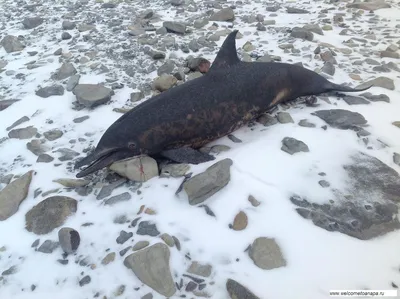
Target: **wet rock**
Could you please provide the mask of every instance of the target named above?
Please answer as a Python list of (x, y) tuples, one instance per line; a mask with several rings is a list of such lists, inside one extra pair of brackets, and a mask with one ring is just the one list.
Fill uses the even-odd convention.
[(77, 72), (77, 71), (72, 63), (68, 62), (64, 63), (62, 65), (51, 77), (54, 80), (62, 80), (66, 79), (71, 76), (76, 74)]
[(393, 90), (395, 89), (394, 82), (392, 79), (385, 77), (382, 76), (375, 79), (370, 80), (357, 86), (356, 88), (364, 88), (368, 87), (372, 85), (376, 87), (381, 87), (386, 89)]
[(214, 164), (208, 168), (203, 172), (194, 176), (185, 182), (184, 181), (183, 187), (188, 197), (190, 205), (196, 205), (203, 202), (210, 197), (219, 191), (229, 183), (230, 179), (230, 167), (233, 163), (232, 159), (227, 158), (220, 161)]
[(79, 246), (80, 242), (80, 236), (78, 232), (75, 229), (67, 227), (64, 227), (60, 229), (58, 233), (59, 243), (63, 251), (68, 254), (71, 254), (75, 252)]
[(155, 79), (153, 83), (155, 89), (161, 92), (165, 91), (171, 88), (177, 83), (177, 79), (175, 76), (168, 74), (162, 74), (162, 75)]
[(323, 120), (333, 128), (344, 129), (349, 129), (355, 126), (361, 126), (366, 124), (367, 120), (359, 113), (346, 110), (342, 109), (331, 109), (327, 110), (320, 110), (310, 114), (317, 116)]
[(296, 153), (303, 152), (309, 152), (309, 149), (307, 145), (303, 142), (294, 138), (290, 137), (284, 137), (282, 141), (282, 145), (281, 150), (286, 152), (292, 155)]
[(168, 246), (162, 243), (156, 243), (156, 244), (131, 254), (124, 259), (124, 265), (128, 268), (132, 270), (139, 280), (163, 296), (170, 297), (174, 295), (176, 291), (176, 289), (171, 272), (169, 264), (170, 254)]
[(106, 205), (110, 205), (111, 206), (121, 202), (128, 201), (132, 198), (131, 194), (128, 192), (124, 192), (124, 193), (117, 195), (111, 197), (104, 201), (105, 206)]
[(46, 240), (37, 250), (38, 252), (47, 253), (45, 254), (50, 254), (61, 245), (58, 242), (49, 240)]
[(19, 178), (16, 179), (10, 183), (0, 191), (0, 221), (6, 220), (17, 212), (21, 203), (26, 199), (29, 189), (33, 174), (32, 170), (26, 173)]
[(289, 123), (294, 123), (294, 122), (291, 116), (288, 112), (281, 112), (277, 113), (277, 119), (280, 123), (284, 124)]
[(44, 21), (44, 19), (40, 17), (26, 17), (22, 22), (23, 25), (25, 29), (33, 29), (41, 25)]
[(61, 130), (57, 129), (53, 129), (45, 132), (43, 134), (47, 140), (52, 141), (53, 141), (62, 137), (63, 136), (63, 132)]
[(43, 98), (47, 98), (53, 96), (60, 96), (64, 95), (65, 90), (63, 86), (61, 85), (56, 84), (54, 85), (49, 86), (41, 88), (40, 88), (34, 93), (38, 96)]
[(154, 237), (159, 235), (160, 233), (157, 228), (155, 224), (151, 223), (148, 221), (143, 221), (139, 223), (138, 228), (136, 233), (139, 235), (147, 235), (152, 236)]
[(235, 216), (232, 227), (234, 229), (232, 230), (239, 231), (243, 230), (247, 227), (248, 223), (248, 219), (246, 213), (245, 213), (242, 211), (241, 211)]
[(228, 279), (226, 283), (226, 288), (229, 295), (231, 299), (259, 299), (259, 297), (255, 296), (250, 290), (242, 285), (236, 281), (232, 279)]
[(119, 237), (116, 240), (117, 243), (119, 244), (123, 244), (130, 239), (133, 235), (133, 233), (131, 232), (127, 233), (126, 231), (122, 230), (120, 233)]
[(9, 53), (22, 51), (25, 47), (19, 40), (16, 36), (8, 35), (6, 35), (1, 41), (0, 45), (1, 44), (6, 52)]
[(164, 23), (163, 21), (163, 27), (165, 27), (169, 33), (170, 32), (181, 34), (184, 34), (186, 30), (186, 25), (182, 23), (178, 22), (169, 21), (165, 21)]
[(72, 198), (64, 196), (52, 196), (42, 201), (36, 205), (25, 215), (26, 225), (26, 229), (30, 232), (32, 232), (39, 235), (48, 233), (52, 231), (56, 228), (62, 225), (70, 215), (74, 214), (77, 210), (77, 201)]
[(125, 177), (132, 181), (144, 182), (154, 177), (158, 176), (159, 171), (158, 170), (158, 165), (156, 161), (152, 158), (148, 156), (138, 157), (130, 158), (123, 160), (115, 162), (110, 166), (110, 170), (114, 171), (123, 177)]
[(212, 21), (232, 21), (235, 19), (235, 15), (233, 9), (231, 8), (224, 8), (220, 10), (215, 12), (210, 16), (209, 20)]
[(345, 95), (343, 98), (344, 101), (349, 105), (357, 105), (370, 104), (370, 102), (360, 97), (348, 95)]
[(114, 94), (113, 90), (98, 84), (78, 84), (72, 91), (76, 97), (78, 102), (88, 108), (92, 108), (99, 105), (107, 103), (111, 98)]
[(112, 253), (107, 254), (103, 259), (101, 263), (101, 264), (106, 265), (107, 265), (114, 261), (116, 256), (116, 253), (114, 252), (110, 252)]
[(30, 117), (24, 116), (22, 117), (13, 123), (13, 124), (6, 128), (7, 131), (9, 131), (14, 128), (25, 122), (27, 122), (31, 119), (28, 118)]
[(9, 138), (20, 139), (30, 139), (36, 135), (38, 131), (37, 130), (36, 128), (32, 126), (28, 126), (28, 127), (18, 129), (14, 129), (10, 131), (9, 130), (8, 136)]
[(188, 273), (204, 277), (208, 277), (211, 275), (212, 269), (212, 265), (208, 264), (202, 264), (196, 261), (193, 261), (187, 270)]
[(282, 254), (281, 250), (279, 246), (273, 238), (260, 237), (255, 239), (249, 250), (249, 256), (253, 261), (256, 266), (260, 268), (265, 270), (269, 270), (282, 267), (284, 267), (288, 264)]

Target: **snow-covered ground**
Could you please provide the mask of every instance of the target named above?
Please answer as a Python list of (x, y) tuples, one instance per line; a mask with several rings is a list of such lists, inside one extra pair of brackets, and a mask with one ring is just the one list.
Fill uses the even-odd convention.
[[(300, 216), (289, 197), (296, 194), (318, 204), (328, 203), (334, 198), (333, 189), (346, 190), (350, 179), (343, 166), (352, 162), (351, 156), (361, 151), (377, 158), (400, 174), (400, 165), (395, 163), (394, 153), (400, 153), (400, 128), (392, 124), (400, 119), (400, 74), (397, 70), (381, 73), (372, 70), (374, 65), (352, 63), (369, 58), (384, 63), (394, 62), (400, 69), (399, 58), (380, 58), (379, 53), (391, 45), (400, 46), (400, 7), (397, 1), (387, 1), (392, 7), (375, 11), (376, 23), (371, 22), (367, 10), (352, 20), (352, 14), (359, 10), (345, 8), (346, 2), (324, 1), (238, 1), (216, 2), (190, 1), (178, 6), (171, 5), (169, 1), (121, 1), (116, 8), (103, 9), (97, 1), (0, 1), (0, 40), (7, 35), (21, 36), (27, 48), (10, 54), (0, 47), (0, 62), (7, 62), (0, 74), (0, 100), (20, 100), (0, 112), (0, 139), (9, 135), (8, 127), (24, 115), (30, 119), (15, 128), (35, 127), (39, 133), (59, 128), (64, 134), (54, 141), (47, 140), (44, 145), (54, 160), (49, 163), (36, 163), (38, 157), (27, 149), (27, 143), (36, 137), (26, 139), (10, 138), (0, 143), (0, 176), (24, 174), (30, 170), (35, 170), (27, 196), (15, 214), (0, 223), (0, 299), (94, 298), (141, 298), (149, 293), (156, 299), (165, 297), (143, 283), (124, 264), (124, 258), (134, 253), (131, 249), (123, 256), (118, 252), (141, 241), (149, 241), (149, 246), (163, 241), (159, 236), (139, 235), (130, 224), (137, 217), (155, 224), (159, 232), (175, 236), (180, 242), (180, 251), (176, 246), (170, 247), (170, 268), (174, 282), (179, 283), (192, 261), (212, 265), (211, 275), (205, 278), (206, 289), (194, 293), (184, 291), (189, 280), (185, 275), (183, 288), (169, 298), (194, 298), (206, 295), (210, 298), (230, 298), (226, 286), (227, 279), (234, 279), (261, 299), (274, 298), (329, 298), (329, 289), (391, 289), (400, 284), (400, 232), (396, 230), (368, 240), (361, 240), (343, 233), (327, 231)], [(91, 193), (84, 196), (53, 181), (62, 178), (74, 179), (78, 170), (71, 171), (70, 161), (58, 161), (57, 148), (68, 148), (87, 156), (82, 151), (90, 145), (96, 145), (102, 134), (121, 114), (112, 109), (131, 106), (130, 94), (140, 89), (142, 84), (157, 77), (157, 70), (166, 60), (155, 61), (136, 43), (137, 37), (127, 35), (127, 26), (146, 9), (153, 9), (160, 19), (152, 24), (158, 29), (166, 21), (189, 22), (207, 12), (213, 5), (225, 7), (235, 5), (235, 20), (231, 29), (238, 29), (243, 36), (236, 41), (239, 50), (248, 41), (256, 47), (255, 53), (279, 56), (283, 62), (302, 62), (305, 67), (315, 70), (323, 66), (323, 61), (313, 51), (322, 43), (353, 50), (350, 55), (337, 51), (335, 73), (329, 80), (336, 83), (349, 83), (354, 86), (383, 75), (394, 81), (395, 90), (375, 86), (368, 91), (374, 94), (387, 94), (391, 103), (380, 101), (364, 105), (350, 105), (334, 96), (329, 97), (330, 103), (319, 99), (317, 108), (298, 104), (286, 110), (294, 121), (266, 126), (258, 123), (251, 127), (245, 126), (232, 134), (243, 142), (234, 144), (227, 136), (211, 144), (229, 146), (230, 150), (219, 153), (215, 161), (189, 166), (194, 176), (219, 161), (228, 158), (232, 160), (229, 184), (204, 202), (216, 217), (209, 216), (204, 209), (189, 204), (184, 192), (174, 195), (184, 178), (155, 177), (141, 184), (124, 184), (113, 191), (112, 196), (130, 191), (131, 199), (110, 206), (104, 205), (96, 196), (106, 180), (98, 178)], [(39, 88), (56, 84), (51, 75), (70, 57), (80, 76), (79, 84), (103, 83), (112, 77), (125, 86), (115, 90), (110, 102), (92, 109), (73, 110), (76, 96), (70, 91), (44, 98), (34, 94)], [(78, 200), (78, 210), (60, 226), (43, 236), (25, 230), (26, 214), (41, 201), (57, 193), (42, 197), (43, 193), (59, 188), (57, 194)], [(369, 148), (353, 130), (321, 129), (327, 122), (310, 113), (327, 109), (344, 109), (362, 114), (368, 122)], [(274, 238), (286, 262), (285, 266), (269, 270), (256, 266), (246, 249), (258, 237)], [(57, 241), (60, 227), (71, 227), (79, 232), (81, 241), (76, 253), (67, 256), (68, 264), (59, 263), (64, 251), (59, 246), (50, 254), (37, 251), (32, 245), (36, 239)], [(344, 23), (356, 32), (345, 35), (338, 34), (345, 29), (332, 22), (332, 30), (324, 30), (324, 35), (314, 34), (314, 40), (290, 39), (290, 33), (278, 28), (302, 27), (306, 24), (326, 25), (322, 19), (331, 19), (338, 12), (344, 13)], [(181, 64), (188, 55), (205, 57), (212, 62), (226, 35), (218, 40), (213, 50), (203, 47), (198, 52), (164, 49), (164, 53)], [(98, 32), (63, 30), (61, 24), (72, 11), (71, 20), (79, 24), (93, 20)], [(292, 137), (304, 142), (310, 150), (290, 155), (281, 149), (284, 137)], [(189, 25), (193, 32), (182, 36), (168, 32), (179, 44), (186, 43), (211, 30), (212, 20), (200, 30)], [(256, 30), (257, 22), (247, 23), (243, 16), (260, 14), (277, 23), (265, 25), (266, 31)], [(116, 53), (123, 51), (117, 44), (130, 44), (135, 57), (123, 60), (109, 55), (111, 49)], [(241, 210), (247, 215), (248, 226), (240, 231), (229, 228), (235, 217)], [(125, 66), (135, 67), (155, 64), (155, 71), (145, 74), (138, 71), (131, 78), (123, 71)], [(29, 16), (43, 16), (45, 22), (34, 29), (23, 29), (22, 20)], [(359, 46), (351, 48), (342, 43), (353, 38), (363, 38), (368, 34), (376, 34), (376, 43), (355, 41)], [(122, 230), (135, 233), (124, 245), (115, 242)], [(288, 14), (284, 6), (308, 9), (306, 14)], [(85, 63), (79, 62), (87, 51), (98, 51), (92, 60)], [(298, 56), (277, 46), (290, 43), (299, 51)], [(111, 251), (116, 253), (115, 260), (107, 265), (100, 263)], [(324, 188), (318, 184), (322, 172), (332, 188)], [(104, 73), (89, 65), (98, 62), (110, 70)], [(157, 212), (137, 215), (142, 205)], [(109, 24), (113, 20), (121, 20), (121, 29), (115, 30)], [(76, 39), (60, 40), (63, 31), (68, 31)], [(265, 7), (281, 5), (275, 16)], [(250, 194), (262, 204), (254, 206), (247, 200)], [(91, 117), (80, 124), (72, 121), (87, 114)], [(317, 126), (313, 127), (299, 126), (304, 118)], [(25, 5), (43, 3), (32, 12)], [(88, 274), (90, 282), (82, 286), (78, 283)], [(115, 217), (126, 216), (125, 223), (115, 223)], [(221, 30), (233, 22), (217, 22)], [(28, 69), (27, 64), (33, 61), (40, 67)], [(352, 80), (350, 73), (361, 76), (361, 81)], [(148, 31), (161, 40), (164, 36), (153, 31)], [(87, 266), (79, 262), (87, 256), (89, 261)], [(68, 79), (55, 82), (66, 87)], [(87, 42), (81, 37), (86, 34), (93, 36)], [(61, 47), (63, 55), (52, 54)], [(16, 270), (12, 274), (3, 272), (11, 268)], [(105, 39), (95, 46), (95, 39)], [(33, 57), (27, 52), (38, 51)], [(196, 12), (189, 9), (198, 5)], [(383, 37), (387, 32), (393, 37)], [(35, 196), (39, 188), (42, 194)], [(361, 202), (366, 198), (354, 198)]]

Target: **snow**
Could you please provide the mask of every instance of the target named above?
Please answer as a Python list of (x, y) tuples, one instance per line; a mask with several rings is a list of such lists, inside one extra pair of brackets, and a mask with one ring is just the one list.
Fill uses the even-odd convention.
[[(67, 267), (58, 263), (62, 253), (60, 248), (51, 254), (36, 252), (30, 245), (38, 238), (56, 240), (58, 229), (44, 236), (37, 236), (25, 230), (25, 214), (43, 199), (41, 195), (34, 200), (34, 191), (39, 187), (44, 191), (62, 187), (52, 180), (59, 178), (74, 178), (75, 174), (68, 171), (64, 165), (53, 167), (53, 163), (45, 164), (35, 163), (37, 157), (27, 151), (25, 141), (11, 139), (0, 145), (2, 167), (9, 169), (10, 173), (23, 174), (29, 169), (12, 162), (18, 154), (24, 158), (23, 164), (31, 164), (36, 173), (32, 181), (28, 196), (15, 215), (0, 224), (0, 246), (6, 246), (6, 253), (1, 253), (0, 272), (16, 264), (19, 272), (4, 278), (9, 282), (0, 288), (0, 299), (92, 298), (97, 291), (111, 299), (119, 285), (127, 286), (122, 298), (139, 298), (151, 291), (155, 299), (164, 298), (142, 284), (122, 262), (119, 251), (141, 240), (148, 240), (153, 244), (162, 240), (137, 235), (121, 246), (115, 240), (126, 225), (114, 224), (112, 219), (123, 214), (133, 221), (141, 205), (155, 209), (157, 216), (141, 214), (141, 220), (155, 221), (159, 231), (175, 236), (181, 241), (182, 253), (171, 247), (171, 268), (174, 276), (183, 274), (191, 263), (183, 258), (183, 252), (190, 252), (192, 260), (212, 264), (215, 284), (207, 288), (213, 292), (211, 298), (228, 298), (225, 286), (226, 278), (232, 278), (244, 285), (261, 298), (298, 299), (329, 298), (329, 289), (390, 289), (392, 281), (398, 284), (400, 280), (398, 249), (400, 245), (400, 231), (367, 241), (361, 241), (343, 234), (327, 232), (299, 216), (289, 198), (293, 194), (300, 194), (319, 203), (326, 202), (332, 195), (328, 189), (320, 188), (318, 173), (324, 171), (331, 185), (340, 189), (346, 186), (346, 174), (341, 166), (350, 161), (350, 154), (365, 150), (365, 146), (355, 137), (355, 132), (330, 128), (326, 131), (319, 128), (326, 123), (310, 113), (317, 109), (304, 106), (288, 110), (295, 122), (270, 127), (256, 126), (254, 131), (245, 126), (234, 133), (243, 143), (233, 143), (226, 137), (212, 143), (229, 145), (232, 149), (217, 156), (218, 160), (190, 167), (195, 176), (217, 161), (226, 158), (232, 159), (231, 180), (225, 188), (206, 201), (217, 218), (208, 216), (202, 208), (190, 206), (183, 193), (174, 195), (182, 179), (154, 178), (142, 184), (140, 195), (132, 192), (132, 200), (112, 206), (104, 206), (92, 194), (84, 198), (72, 191), (59, 194), (79, 199), (78, 212), (63, 225), (79, 230), (82, 239), (77, 256), (88, 256), (97, 269), (83, 268), (71, 259)], [(71, 109), (75, 96), (70, 92), (44, 99), (35, 95), (36, 87), (50, 85), (50, 76), (60, 65), (57, 57), (50, 54), (60, 47), (67, 49), (66, 42), (48, 41), (45, 36), (35, 44), (39, 53), (46, 45), (48, 57), (52, 62), (31, 71), (23, 84), (2, 73), (1, 85), (12, 87), (11, 97), (22, 100), (0, 113), (0, 136), (7, 136), (6, 128), (22, 116), (31, 117), (30, 121), (18, 127), (33, 125), (41, 132), (56, 128), (66, 131), (62, 137), (52, 143), (55, 148), (71, 148), (69, 140), (81, 137), (88, 132), (92, 133), (85, 143), (75, 143), (73, 150), (80, 152), (91, 142), (96, 144), (104, 130), (121, 116), (111, 109), (123, 106), (134, 88), (117, 89), (110, 105), (99, 106), (89, 113), (91, 117), (82, 124), (75, 124), (71, 120), (88, 114), (88, 110), (76, 111)], [(384, 75), (395, 80), (396, 91), (373, 87), (373, 94), (386, 93), (391, 99), (391, 103), (377, 102), (369, 105), (349, 106), (343, 101), (330, 98), (335, 107), (319, 100), (320, 109), (340, 108), (361, 113), (369, 122), (367, 130), (390, 147), (384, 148), (372, 137), (371, 141), (374, 148), (368, 152), (399, 172), (400, 167), (394, 164), (392, 156), (394, 151), (400, 152), (399, 129), (390, 123), (399, 119), (400, 103), (400, 80), (395, 71)], [(244, 250), (259, 236), (274, 238), (281, 248), (288, 265), (282, 268), (266, 271), (256, 267)], [(288, 56), (277, 46), (284, 35), (259, 32), (259, 40), (250, 39), (258, 48), (259, 52), (283, 56), (282, 60), (302, 61), (312, 69), (322, 67), (321, 62)], [(307, 15), (291, 15), (280, 12), (276, 26), (300, 26), (317, 20), (316, 8), (318, 4), (308, 4), (298, 0), (314, 13)], [(26, 53), (36, 48), (28, 48), (19, 55), (9, 54), (0, 48), (0, 58), (9, 61), (6, 70), (24, 71), (26, 63), (36, 59)], [(287, 136), (301, 140), (309, 146), (310, 152), (291, 156), (280, 150), (282, 139)], [(340, 28), (335, 27), (323, 36), (315, 35), (317, 42), (327, 42), (339, 47), (348, 37), (339, 36)], [(228, 227), (240, 210), (245, 211), (249, 219), (248, 227), (243, 231), (233, 231)], [(398, 23), (399, 8), (378, 10), (375, 14), (392, 19), (393, 28)], [(358, 83), (350, 79), (345, 71), (338, 68), (331, 81), (338, 83), (351, 82), (355, 87)], [(99, 83), (105, 81), (105, 75), (88, 75), (81, 76), (80, 83)], [(105, 266), (100, 263), (107, 254), (108, 248), (117, 253), (116, 261)], [(265, 10), (260, 4), (254, 3), (238, 8), (239, 12)], [(305, 118), (317, 125), (315, 129), (298, 126), (298, 122)], [(81, 288), (77, 282), (86, 275), (91, 275), (91, 283)], [(247, 199), (250, 194), (262, 203), (256, 208), (251, 206)], [(248, 24), (235, 25), (243, 32), (256, 30)], [(346, 55), (339, 54), (336, 58), (340, 64), (350, 64)], [(8, 34), (25, 34), (24, 30), (9, 27)], [(236, 40), (238, 49), (249, 39), (246, 33), (244, 38)], [(300, 40), (295, 43), (297, 49), (311, 44)], [(124, 186), (114, 190), (113, 195), (128, 191)], [(361, 76), (365, 81), (374, 75), (362, 72)], [(204, 57), (213, 60), (216, 54), (204, 53)], [(167, 11), (159, 11), (164, 20), (168, 20)], [(54, 23), (49, 30), (58, 30), (59, 23)], [(34, 292), (29, 291), (32, 284), (38, 285)], [(81, 227), (86, 222), (92, 222), (93, 226)], [(47, 118), (54, 121), (51, 125), (46, 123)], [(379, 43), (375, 49), (382, 49)]]

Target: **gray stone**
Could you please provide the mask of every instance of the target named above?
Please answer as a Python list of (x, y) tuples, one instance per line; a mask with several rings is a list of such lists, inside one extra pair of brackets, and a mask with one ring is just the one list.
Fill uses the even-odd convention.
[(69, 161), (73, 159), (78, 156), (79, 156), (79, 153), (75, 151), (68, 148), (60, 148), (55, 151), (61, 153), (61, 157), (58, 158), (58, 160), (63, 162), (65, 161)]
[(346, 110), (342, 109), (331, 109), (327, 110), (320, 110), (310, 114), (317, 116), (322, 119), (333, 128), (342, 129), (349, 129), (355, 126), (361, 126), (366, 124), (367, 120), (359, 113)]
[(385, 94), (373, 95), (369, 92), (364, 93), (360, 94), (362, 96), (373, 102), (382, 101), (389, 103), (390, 103), (390, 98)]
[(345, 95), (343, 98), (344, 101), (349, 105), (359, 105), (370, 104), (370, 102), (362, 98), (357, 96)]
[(236, 281), (232, 279), (228, 279), (226, 283), (226, 288), (229, 295), (231, 299), (261, 299), (255, 295), (247, 288), (242, 285)]
[(26, 139), (30, 139), (36, 135), (38, 131), (37, 130), (36, 128), (32, 126), (28, 126), (28, 127), (16, 129), (9, 131), (8, 136), (9, 138), (16, 139), (21, 139), (19, 140)]
[(49, 233), (64, 223), (70, 215), (74, 214), (77, 210), (78, 202), (74, 199), (69, 197), (63, 196), (52, 196), (42, 201), (36, 205), (25, 215), (26, 225), (26, 229), (30, 232), (40, 235)]
[(156, 78), (153, 83), (155, 89), (161, 92), (165, 91), (171, 88), (177, 83), (177, 79), (175, 76), (168, 74), (162, 74), (162, 75)]
[(188, 273), (204, 277), (208, 277), (211, 275), (212, 269), (212, 265), (208, 264), (200, 264), (199, 262), (195, 261), (191, 263), (191, 264), (187, 270)]
[(171, 74), (173, 71), (175, 67), (175, 65), (174, 61), (170, 60), (167, 60), (164, 64), (159, 67), (157, 71), (158, 76), (161, 76), (163, 74)]
[(321, 69), (321, 71), (331, 76), (333, 76), (335, 73), (335, 67), (332, 62), (327, 61), (327, 63), (326, 61)]
[(169, 247), (173, 247), (175, 245), (175, 241), (173, 237), (166, 233), (165, 233), (160, 236), (160, 237)]
[(30, 117), (24, 116), (22, 117), (13, 123), (13, 124), (6, 128), (7, 131), (9, 131), (14, 128), (25, 122), (27, 122), (31, 119), (28, 118)]
[(66, 20), (62, 22), (62, 29), (67, 30), (72, 30), (76, 28), (76, 23), (71, 21)]
[(277, 113), (277, 119), (280, 123), (284, 124), (289, 123), (294, 123), (294, 122), (291, 116), (288, 112), (281, 112)]
[(210, 16), (209, 20), (212, 21), (232, 21), (235, 19), (235, 15), (233, 9), (229, 7), (230, 8), (224, 8), (220, 10), (215, 12)]
[(66, 79), (71, 76), (76, 74), (77, 72), (77, 71), (73, 64), (69, 62), (66, 62), (62, 64), (62, 66), (50, 77), (54, 80), (62, 80)]
[(147, 235), (152, 236), (154, 237), (159, 235), (160, 233), (157, 228), (155, 224), (151, 223), (148, 221), (143, 221), (139, 223), (138, 228), (136, 233), (139, 235)]
[(11, 267), (1, 273), (2, 276), (5, 276), (12, 275), (18, 272), (18, 270), (17, 266), (11, 266)]
[(309, 152), (309, 149), (307, 145), (303, 142), (294, 138), (290, 137), (284, 137), (282, 141), (282, 145), (281, 150), (282, 150), (292, 155), (296, 153), (303, 152)]
[(291, 35), (290, 33), (291, 37), (292, 37), (301, 39), (311, 41), (313, 40), (314, 36), (312, 32), (305, 29), (304, 28), (294, 27), (292, 30)]
[(53, 141), (62, 137), (63, 136), (63, 132), (61, 130), (57, 129), (53, 129), (45, 132), (43, 134), (47, 140), (52, 141)]
[(137, 251), (142, 249), (150, 245), (149, 241), (142, 241), (144, 240), (138, 242), (133, 246), (132, 250), (134, 251)]
[(190, 169), (190, 165), (188, 164), (168, 164), (162, 167), (160, 176), (167, 177), (171, 177), (175, 178), (184, 176)]
[(79, 284), (82, 288), (85, 285), (89, 284), (91, 281), (91, 277), (88, 275), (84, 276), (79, 282)]
[(127, 233), (126, 231), (122, 230), (120, 233), (120, 234), (116, 240), (117, 243), (119, 244), (123, 244), (130, 239), (133, 235), (133, 233), (131, 232)]
[(158, 176), (159, 171), (158, 170), (158, 165), (156, 161), (152, 158), (148, 156), (138, 157), (130, 158), (123, 160), (115, 162), (110, 166), (110, 170), (114, 171), (123, 177), (125, 177), (132, 181), (144, 182), (154, 177)]
[(178, 22), (169, 21), (165, 21), (164, 23), (163, 21), (163, 27), (165, 27), (166, 28), (168, 32), (178, 33), (180, 34), (184, 34), (186, 30), (186, 25), (182, 23)]
[(108, 185), (102, 187), (102, 188), (96, 198), (98, 200), (104, 199), (112, 194), (113, 190), (124, 184), (127, 180), (124, 178), (122, 178)]
[(287, 7), (286, 10), (287, 8), (287, 13), (290, 14), (307, 14), (311, 13), (307, 10), (293, 7)]
[(78, 102), (88, 108), (92, 108), (99, 105), (107, 103), (111, 98), (115, 94), (113, 90), (98, 84), (78, 84), (72, 91), (76, 97)]
[(269, 114), (262, 114), (256, 121), (265, 126), (270, 126), (274, 125), (278, 123), (278, 121), (277, 117), (273, 116)]
[(0, 221), (6, 220), (17, 212), (21, 203), (25, 200), (29, 191), (29, 187), (33, 176), (33, 170), (29, 171), (19, 178), (15, 179), (14, 181), (10, 183), (0, 191)]
[(285, 267), (287, 263), (283, 255), (279, 246), (273, 238), (261, 237), (255, 239), (249, 250), (249, 256), (253, 261), (256, 266), (262, 269), (267, 270), (271, 270), (276, 268)]
[(38, 96), (43, 98), (47, 98), (53, 96), (60, 96), (64, 95), (65, 90), (63, 86), (61, 85), (55, 84), (53, 85), (41, 88), (40, 88), (34, 93)]
[(144, 95), (142, 91), (135, 91), (137, 92), (132, 92), (130, 96), (131, 103), (132, 102), (136, 102), (142, 100), (144, 97)]
[(106, 200), (104, 202), (105, 205), (109, 205), (111, 206), (121, 202), (128, 201), (132, 198), (131, 194), (129, 192), (125, 192), (120, 194), (109, 198)]
[(305, 127), (312, 128), (316, 127), (316, 125), (310, 122), (306, 119), (301, 119), (303, 120), (300, 120), (298, 124), (299, 124), (299, 126)]
[(303, 30), (304, 29), (311, 32), (321, 35), (324, 35), (323, 31), (319, 25), (317, 24), (307, 24), (303, 26)]
[(54, 179), (53, 182), (63, 185), (64, 187), (71, 188), (76, 188), (85, 186), (89, 184), (90, 182), (90, 181), (82, 179), (74, 179), (66, 178), (63, 178), (59, 179)]
[(393, 90), (395, 89), (394, 82), (392, 79), (385, 77), (381, 76), (381, 77), (376, 78), (368, 81), (357, 86), (356, 88), (365, 88), (370, 86), (371, 85), (372, 85), (376, 87), (381, 87), (386, 89)]
[(53, 157), (47, 154), (39, 154), (37, 159), (36, 162), (39, 163), (49, 163), (53, 161), (54, 159)]
[(219, 191), (229, 183), (230, 179), (230, 168), (233, 163), (232, 159), (226, 158), (216, 163), (209, 167), (203, 172), (194, 176), (185, 182), (184, 181), (183, 187), (188, 197), (190, 205), (196, 205), (203, 202), (210, 197)]
[(75, 75), (70, 76), (68, 81), (67, 83), (66, 90), (68, 91), (72, 91), (79, 83), (80, 78), (81, 76), (77, 74), (73, 74)]
[(71, 34), (67, 32), (63, 32), (61, 35), (61, 39), (63, 40), (67, 40), (72, 38)]
[(67, 253), (67, 254), (71, 254), (75, 252), (79, 246), (80, 242), (80, 236), (78, 232), (75, 229), (67, 227), (62, 227), (58, 232), (59, 243), (63, 251)]
[(140, 298), (143, 299), (153, 299), (153, 295), (150, 293), (147, 294)]
[(176, 289), (171, 272), (169, 264), (170, 254), (168, 246), (162, 243), (156, 243), (156, 244), (134, 253), (125, 258), (124, 265), (128, 268), (132, 270), (139, 280), (163, 296), (170, 297), (174, 295), (176, 291)]
[(400, 166), (400, 154), (395, 152), (393, 155), (393, 161), (396, 165)]
[(384, 8), (389, 8), (392, 6), (391, 5), (382, 0), (369, 0), (371, 1), (360, 2), (362, 1), (357, 1), (350, 3), (347, 4), (346, 7), (351, 8), (363, 9), (364, 10), (372, 11)]
[(22, 51), (25, 47), (19, 40), (16, 36), (8, 35), (7, 35), (2, 39), (1, 44), (4, 48), (7, 53), (17, 52)]
[(25, 29), (33, 29), (41, 25), (44, 21), (44, 19), (40, 17), (26, 17), (22, 22), (23, 25)]
[(13, 104), (19, 101), (20, 100), (1, 100), (0, 103), (0, 111), (2, 111), (6, 109), (12, 105)]
[(47, 240), (36, 250), (43, 253), (50, 254), (56, 249), (60, 246), (59, 242), (48, 240)]

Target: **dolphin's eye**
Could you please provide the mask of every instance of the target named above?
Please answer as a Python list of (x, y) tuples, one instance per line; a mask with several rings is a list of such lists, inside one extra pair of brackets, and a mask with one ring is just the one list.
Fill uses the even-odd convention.
[(128, 148), (132, 150), (136, 149), (136, 144), (133, 142), (129, 142), (128, 144)]

